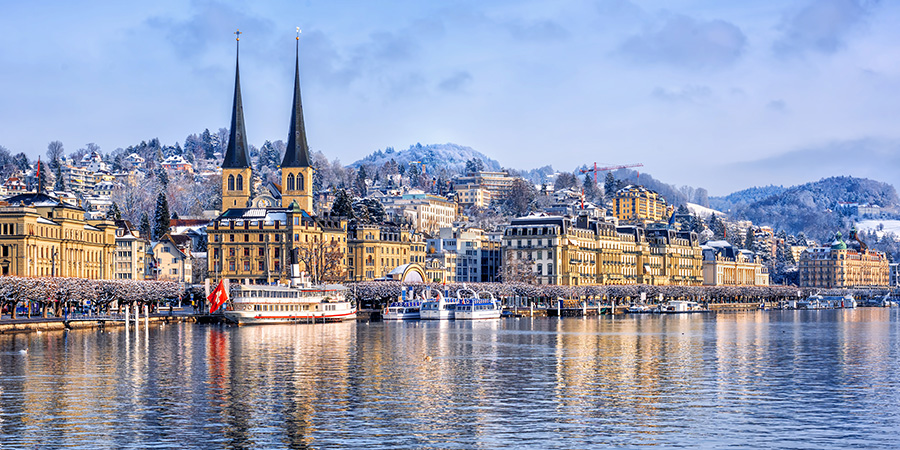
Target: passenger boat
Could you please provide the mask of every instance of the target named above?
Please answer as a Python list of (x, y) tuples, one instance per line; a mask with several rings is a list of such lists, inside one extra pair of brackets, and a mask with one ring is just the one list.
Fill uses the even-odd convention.
[(407, 301), (405, 302), (397, 302), (391, 303), (382, 311), (382, 320), (417, 320), (421, 318), (420, 312), (422, 301)]
[(339, 285), (312, 285), (307, 283), (296, 286), (270, 285), (239, 285), (231, 287), (231, 299), (224, 313), (226, 319), (239, 325), (277, 323), (303, 323), (332, 322), (356, 319), (356, 308), (346, 297), (346, 287)]
[(335, 322), (356, 319), (357, 312), (354, 304), (346, 298), (347, 287), (337, 284), (313, 285), (307, 276), (300, 274), (296, 250), (292, 254), (292, 277), (289, 285), (259, 285), (243, 284), (231, 286), (230, 295), (224, 315), (227, 320), (239, 325), (252, 324), (269, 324)]
[(660, 311), (662, 313), (690, 313), (709, 312), (709, 310), (702, 307), (698, 302), (681, 300), (671, 300), (661, 306)]
[[(455, 310), (459, 300), (456, 298), (447, 298), (439, 291), (432, 291), (437, 293), (437, 297), (424, 300), (421, 305), (420, 312), (420, 318), (424, 320), (451, 320), (455, 319)], [(426, 290), (425, 296), (429, 295)]]
[(412, 290), (403, 289), (401, 292), (400, 301), (389, 303), (382, 311), (382, 320), (416, 320), (420, 319), (420, 313), (422, 302), (421, 300), (416, 300)]
[[(469, 289), (462, 289), (457, 292), (458, 300), (455, 311), (455, 319), (460, 320), (497, 319), (501, 317), (502, 308), (500, 302), (495, 299), (491, 293), (486, 292), (476, 293)], [(475, 294), (472, 298), (462, 298), (462, 291), (467, 290)], [(482, 294), (487, 294), (487, 298), (482, 298)]]
[(658, 312), (653, 310), (650, 306), (642, 304), (632, 304), (626, 308), (626, 312), (633, 314), (643, 313)]

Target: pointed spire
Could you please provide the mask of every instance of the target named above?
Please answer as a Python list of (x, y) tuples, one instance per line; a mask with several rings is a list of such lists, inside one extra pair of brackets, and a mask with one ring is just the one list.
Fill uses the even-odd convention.
[(299, 35), (300, 31), (297, 27), (295, 72), (294, 89), (291, 119), (287, 146), (281, 167), (310, 167), (309, 152), (306, 136), (302, 108), (300, 89), (299, 66)]
[(222, 168), (251, 168), (245, 129), (240, 88), (239, 67), (239, 37), (241, 33), (239, 30), (235, 32), (237, 44), (235, 85), (232, 116), (231, 122), (229, 139), (223, 163)]

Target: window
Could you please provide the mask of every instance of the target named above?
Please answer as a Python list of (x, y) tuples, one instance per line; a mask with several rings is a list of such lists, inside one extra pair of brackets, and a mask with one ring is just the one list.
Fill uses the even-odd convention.
[(232, 272), (236, 271), (235, 270), (235, 263), (234, 261), (230, 261), (229, 264), (229, 270)]
[(233, 175), (229, 175), (228, 178), (228, 190), (233, 191), (235, 188), (235, 179)]
[(286, 191), (293, 191), (294, 189), (294, 179), (295, 181), (293, 174), (289, 174), (287, 177), (286, 186)]
[(244, 261), (243, 264), (243, 268), (245, 272), (249, 272), (250, 270), (250, 262), (248, 261)]
[(258, 251), (258, 256), (262, 257), (263, 255), (264, 257), (264, 248), (259, 248)]
[(260, 272), (264, 271), (264, 263), (263, 261), (259, 261), (258, 264), (258, 269)]
[[(249, 257), (250, 255), (250, 248), (248, 247), (246, 248), (244, 248), (244, 255), (245, 257)], [(261, 248), (260, 250), (262, 250)]]
[(303, 191), (305, 189), (304, 186), (304, 178), (303, 174), (298, 174), (297, 183), (297, 190)]
[(258, 237), (259, 242), (264, 242), (264, 236), (263, 234), (259, 234)]
[(243, 180), (244, 182), (242, 175), (239, 174), (236, 179), (236, 190), (242, 191), (243, 189)]
[(171, 263), (173, 264), (177, 264), (177, 258), (172, 258), (172, 259)]
[(250, 238), (249, 240), (249, 234), (245, 234), (244, 237), (244, 242), (249, 242)]
[(229, 255), (230, 257), (234, 257), (235, 255), (235, 249), (233, 248), (229, 248)]
[(234, 242), (235, 240), (234, 234), (230, 234), (229, 236), (229, 240), (230, 242)]

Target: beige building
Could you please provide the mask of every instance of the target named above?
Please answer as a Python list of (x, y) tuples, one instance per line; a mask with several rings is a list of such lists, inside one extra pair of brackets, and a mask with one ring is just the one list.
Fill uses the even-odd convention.
[(613, 210), (614, 214), (620, 221), (625, 222), (639, 224), (643, 224), (666, 221), (671, 212), (668, 207), (664, 198), (654, 191), (645, 188), (641, 186), (630, 185), (616, 192), (613, 202), (614, 204)]
[[(533, 216), (514, 219), (506, 229), (502, 240), (504, 265), (525, 265), (534, 276), (536, 284), (582, 285), (631, 284), (678, 285), (699, 285), (702, 281), (702, 256), (696, 233), (676, 231), (668, 228), (646, 229), (639, 227), (617, 227), (613, 224), (581, 216), (574, 219), (562, 216)], [(504, 274), (519, 272), (505, 267)]]
[(467, 208), (472, 207), (485, 208), (489, 206), (492, 199), (490, 191), (488, 189), (478, 186), (462, 185), (455, 190), (458, 202), (462, 207)]
[(371, 281), (386, 277), (391, 271), (399, 266), (411, 263), (415, 263), (424, 267), (426, 263), (426, 247), (421, 235), (404, 226), (395, 224), (354, 224), (349, 227), (347, 244), (349, 255), (348, 265), (349, 281)]
[(457, 253), (446, 251), (438, 253), (429, 253), (426, 257), (426, 261), (424, 266), (428, 282), (445, 283), (452, 283), (456, 282), (456, 270)]
[(703, 247), (703, 284), (710, 286), (769, 286), (769, 277), (768, 270), (755, 257), (754, 253), (747, 250), (742, 250), (735, 248), (726, 241), (709, 241)]
[(801, 287), (838, 288), (852, 287), (889, 286), (889, 263), (884, 253), (871, 250), (859, 239), (854, 228), (851, 232), (849, 242), (844, 242), (841, 233), (837, 233), (836, 237), (830, 246), (814, 247), (808, 248), (801, 254), (799, 262), (799, 283)]
[(115, 256), (115, 223), (103, 220), (85, 220), (85, 211), (46, 194), (21, 194), (5, 199), (6, 206), (0, 206), (0, 275), (77, 277), (95, 279), (113, 279)]
[(147, 253), (150, 250), (149, 243), (145, 238), (141, 237), (139, 232), (135, 230), (132, 224), (127, 221), (121, 220), (116, 222), (117, 227), (115, 241), (116, 245), (115, 268), (115, 279), (126, 279), (141, 280), (146, 279), (148, 274)]
[(487, 197), (483, 197), (483, 200), (500, 200), (506, 198), (511, 190), (516, 177), (512, 176), (507, 172), (490, 172), (483, 171), (475, 173), (470, 173), (463, 177), (459, 177), (454, 180), (454, 191), (458, 192), (473, 189), (483, 189), (486, 193)]
[(185, 283), (193, 283), (192, 276), (193, 270), (191, 260), (190, 248), (180, 247), (171, 236), (167, 234), (160, 240), (151, 243), (152, 257), (151, 269), (154, 280), (169, 281)]
[(398, 197), (384, 197), (380, 199), (385, 208), (385, 211), (397, 217), (407, 217), (413, 220), (416, 232), (434, 234), (441, 228), (450, 227), (456, 219), (457, 206), (455, 202), (440, 196), (425, 193), (419, 190), (415, 190)]

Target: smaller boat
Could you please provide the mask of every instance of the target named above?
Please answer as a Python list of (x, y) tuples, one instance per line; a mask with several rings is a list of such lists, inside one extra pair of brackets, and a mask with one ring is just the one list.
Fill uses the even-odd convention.
[[(455, 319), (455, 312), (458, 301), (456, 298), (447, 298), (439, 291), (432, 291), (438, 293), (436, 298), (427, 298), (421, 303), (420, 314), (420, 318), (424, 320), (451, 320)], [(430, 295), (425, 290), (424, 296)]]
[[(456, 292), (458, 301), (455, 311), (455, 319), (462, 320), (497, 319), (501, 317), (502, 307), (499, 301), (495, 299), (491, 293), (487, 292), (476, 293), (470, 289), (462, 289)], [(471, 298), (463, 298), (462, 291), (469, 291), (475, 295)], [(486, 293), (486, 298), (481, 295)]]
[(655, 312), (651, 306), (643, 304), (632, 304), (626, 308), (626, 312), (632, 314), (648, 313)]
[(702, 307), (698, 302), (681, 300), (671, 300), (661, 306), (660, 311), (662, 313), (692, 313), (709, 312), (709, 310)]
[(383, 320), (417, 320), (421, 318), (420, 312), (421, 310), (421, 301), (408, 301), (406, 302), (395, 302), (390, 304), (383, 310), (382, 317)]

